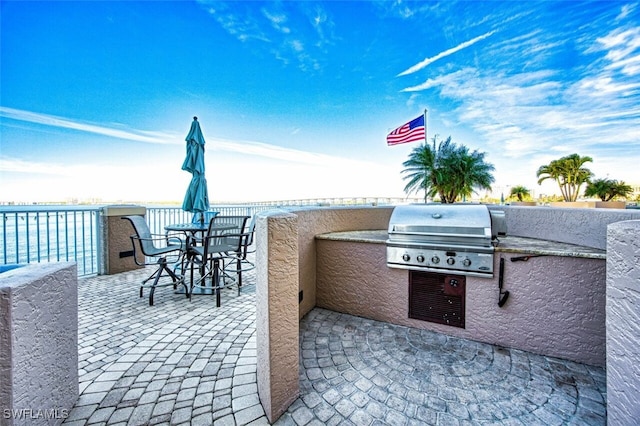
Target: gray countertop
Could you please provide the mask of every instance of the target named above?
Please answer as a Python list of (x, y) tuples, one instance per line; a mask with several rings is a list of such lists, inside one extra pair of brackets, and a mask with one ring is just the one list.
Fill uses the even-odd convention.
[[(531, 238), (511, 236), (499, 238), (499, 243), (495, 249), (497, 252), (530, 254), (533, 255), (544, 255), (600, 259), (606, 259), (606, 251), (599, 249), (583, 246), (552, 241)], [(388, 238), (388, 234), (387, 230), (366, 230), (362, 231), (357, 231), (335, 232), (317, 235), (316, 239), (366, 243), (385, 244)]]

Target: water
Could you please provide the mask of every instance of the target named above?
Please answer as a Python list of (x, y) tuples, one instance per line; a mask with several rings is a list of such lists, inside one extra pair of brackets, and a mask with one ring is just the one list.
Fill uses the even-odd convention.
[(20, 208), (8, 208), (3, 206), (1, 215), (2, 227), (0, 234), (0, 246), (3, 250), (0, 264), (16, 264), (49, 262), (72, 261), (77, 262), (79, 275), (90, 275), (98, 272), (98, 230), (99, 208), (95, 207), (80, 209), (76, 206), (72, 209), (66, 209), (57, 205), (53, 211), (50, 206), (35, 206), (28, 209)]
[(21, 264), (7, 264), (5, 265), (0, 265), (0, 274), (8, 271), (22, 267), (27, 265)]

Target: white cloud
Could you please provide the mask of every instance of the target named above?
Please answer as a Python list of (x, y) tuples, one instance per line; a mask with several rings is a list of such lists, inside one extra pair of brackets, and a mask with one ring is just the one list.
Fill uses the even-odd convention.
[[(617, 28), (598, 38), (582, 37), (575, 47), (593, 59), (590, 63), (562, 74), (550, 66), (565, 46), (560, 34), (557, 40), (544, 39), (543, 34), (529, 33), (521, 38), (520, 44), (511, 42), (493, 48), (493, 65), (480, 68), (466, 68), (458, 71), (429, 78), (424, 83), (403, 89), (415, 95), (426, 90), (434, 91), (436, 96), (452, 99), (459, 107), (447, 113), (446, 120), (463, 127), (468, 126), (477, 137), (470, 146), (489, 153), (488, 160), (496, 165), (496, 170), (509, 172), (496, 173), (497, 183), (503, 175), (528, 177), (523, 183), (541, 190), (535, 181), (535, 173), (538, 167), (556, 158), (573, 153), (590, 156), (595, 159), (590, 168), (599, 176), (608, 175), (619, 180), (638, 181), (635, 164), (640, 160), (640, 134), (637, 130), (640, 126), (640, 82), (636, 77), (640, 68), (640, 29), (635, 28)], [(523, 65), (518, 71), (500, 66), (500, 55), (518, 55)], [(546, 46), (549, 50), (535, 49), (536, 42)]]
[(0, 117), (26, 122), (48, 126), (63, 128), (92, 133), (122, 139), (148, 143), (161, 144), (171, 144), (175, 143), (176, 135), (157, 132), (128, 129), (119, 129), (86, 123), (56, 116), (4, 107), (0, 107)]
[(617, 21), (623, 20), (633, 12), (637, 6), (637, 4), (626, 4), (621, 7), (620, 13), (616, 18)]
[[(20, 121), (56, 127), (72, 129), (79, 131), (99, 134), (121, 139), (147, 143), (176, 144), (183, 144), (184, 138), (169, 133), (151, 132), (134, 129), (120, 130), (101, 125), (81, 123), (70, 119), (9, 108), (0, 107), (0, 116)], [(340, 164), (344, 166), (357, 165), (366, 165), (371, 166), (371, 164), (355, 160), (315, 153), (311, 152), (280, 147), (275, 145), (252, 141), (238, 141), (207, 137), (207, 147), (213, 149), (283, 161), (310, 165), (331, 164)], [(3, 168), (0, 162), (0, 171), (16, 171)], [(46, 168), (38, 166), (37, 170), (45, 170)], [(300, 129), (294, 129), (295, 134)], [(5, 166), (10, 163), (4, 163)]]
[(285, 25), (288, 20), (287, 16), (281, 12), (273, 12), (269, 11), (265, 8), (262, 8), (261, 10), (263, 14), (267, 19), (270, 23), (273, 28), (280, 32), (284, 34), (289, 34), (292, 30), (287, 26)]
[(462, 43), (454, 47), (439, 53), (433, 57), (427, 58), (421, 62), (396, 75), (398, 76), (402, 76), (414, 73), (426, 67), (432, 63), (438, 60), (471, 46), (476, 43), (489, 37), (495, 33), (495, 30), (486, 33), (480, 36), (474, 38), (468, 41)]
[[(271, 200), (295, 197), (303, 198), (312, 193), (319, 197), (340, 196), (358, 196), (364, 181), (390, 196), (399, 196), (398, 189), (404, 187), (399, 180), (399, 171), (390, 171), (388, 166), (370, 162), (282, 147), (260, 142), (207, 137), (207, 177), (210, 181), (211, 199), (227, 201), (242, 201), (248, 199), (239, 188), (250, 188), (254, 199)], [(0, 192), (0, 201), (34, 201), (28, 198), (38, 194), (38, 201), (57, 201), (74, 198), (88, 199), (99, 193), (104, 200), (153, 201), (179, 201), (184, 195), (190, 176), (179, 168), (172, 157), (167, 163), (105, 165), (26, 161), (22, 159), (0, 156), (0, 172), (3, 182)], [(133, 129), (115, 131), (107, 126), (78, 123), (69, 119), (5, 108), (1, 109), (2, 116), (35, 124), (74, 129), (79, 131), (99, 134), (146, 143), (182, 143), (183, 138), (171, 138), (167, 135), (154, 138), (140, 137), (141, 131)], [(157, 176), (158, 170), (162, 170), (162, 185), (140, 187), (130, 184), (133, 176)], [(234, 176), (234, 185), (214, 185), (223, 176)], [(48, 183), (47, 187), (56, 187), (50, 191), (41, 186), (44, 178)], [(398, 180), (389, 179), (390, 174), (398, 176)], [(242, 164), (242, 173), (238, 169), (238, 164)]]

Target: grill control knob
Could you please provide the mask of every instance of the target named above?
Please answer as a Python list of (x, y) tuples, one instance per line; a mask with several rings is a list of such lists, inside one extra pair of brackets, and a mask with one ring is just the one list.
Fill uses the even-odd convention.
[(455, 263), (455, 259), (452, 257), (447, 258), (447, 261), (446, 261), (448, 265), (453, 265)]
[(434, 264), (438, 264), (440, 261), (439, 257), (438, 256), (434, 256), (431, 258), (431, 262)]
[(404, 255), (403, 253), (402, 259), (406, 262), (408, 262), (410, 259), (410, 255), (405, 253)]
[(468, 267), (470, 266), (472, 262), (471, 261), (470, 259), (466, 258), (462, 261), (463, 266)]
[(422, 263), (426, 260), (425, 259), (423, 255), (418, 255), (417, 257), (417, 261), (421, 263)]

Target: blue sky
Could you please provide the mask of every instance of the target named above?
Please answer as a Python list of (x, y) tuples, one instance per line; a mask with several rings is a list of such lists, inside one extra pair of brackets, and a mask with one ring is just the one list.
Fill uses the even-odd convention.
[(388, 132), (428, 110), (428, 137), (438, 136), (486, 153), (486, 160), (495, 166), (495, 192), (508, 191), (508, 186), (525, 185), (536, 194), (558, 192), (553, 184), (536, 185), (537, 167), (574, 152), (595, 159), (587, 165), (598, 176), (640, 184), (640, 4), (635, 2), (527, 1), (456, 2), (352, 1), (217, 2), (203, 1), (1, 1), (0, 174), (0, 202), (64, 201), (69, 199), (113, 201), (181, 201), (191, 176), (180, 168), (185, 155), (185, 139), (193, 116), (198, 116), (206, 142), (206, 173), (211, 201), (250, 201), (323, 197), (403, 196), (402, 164), (416, 144), (385, 146)]

